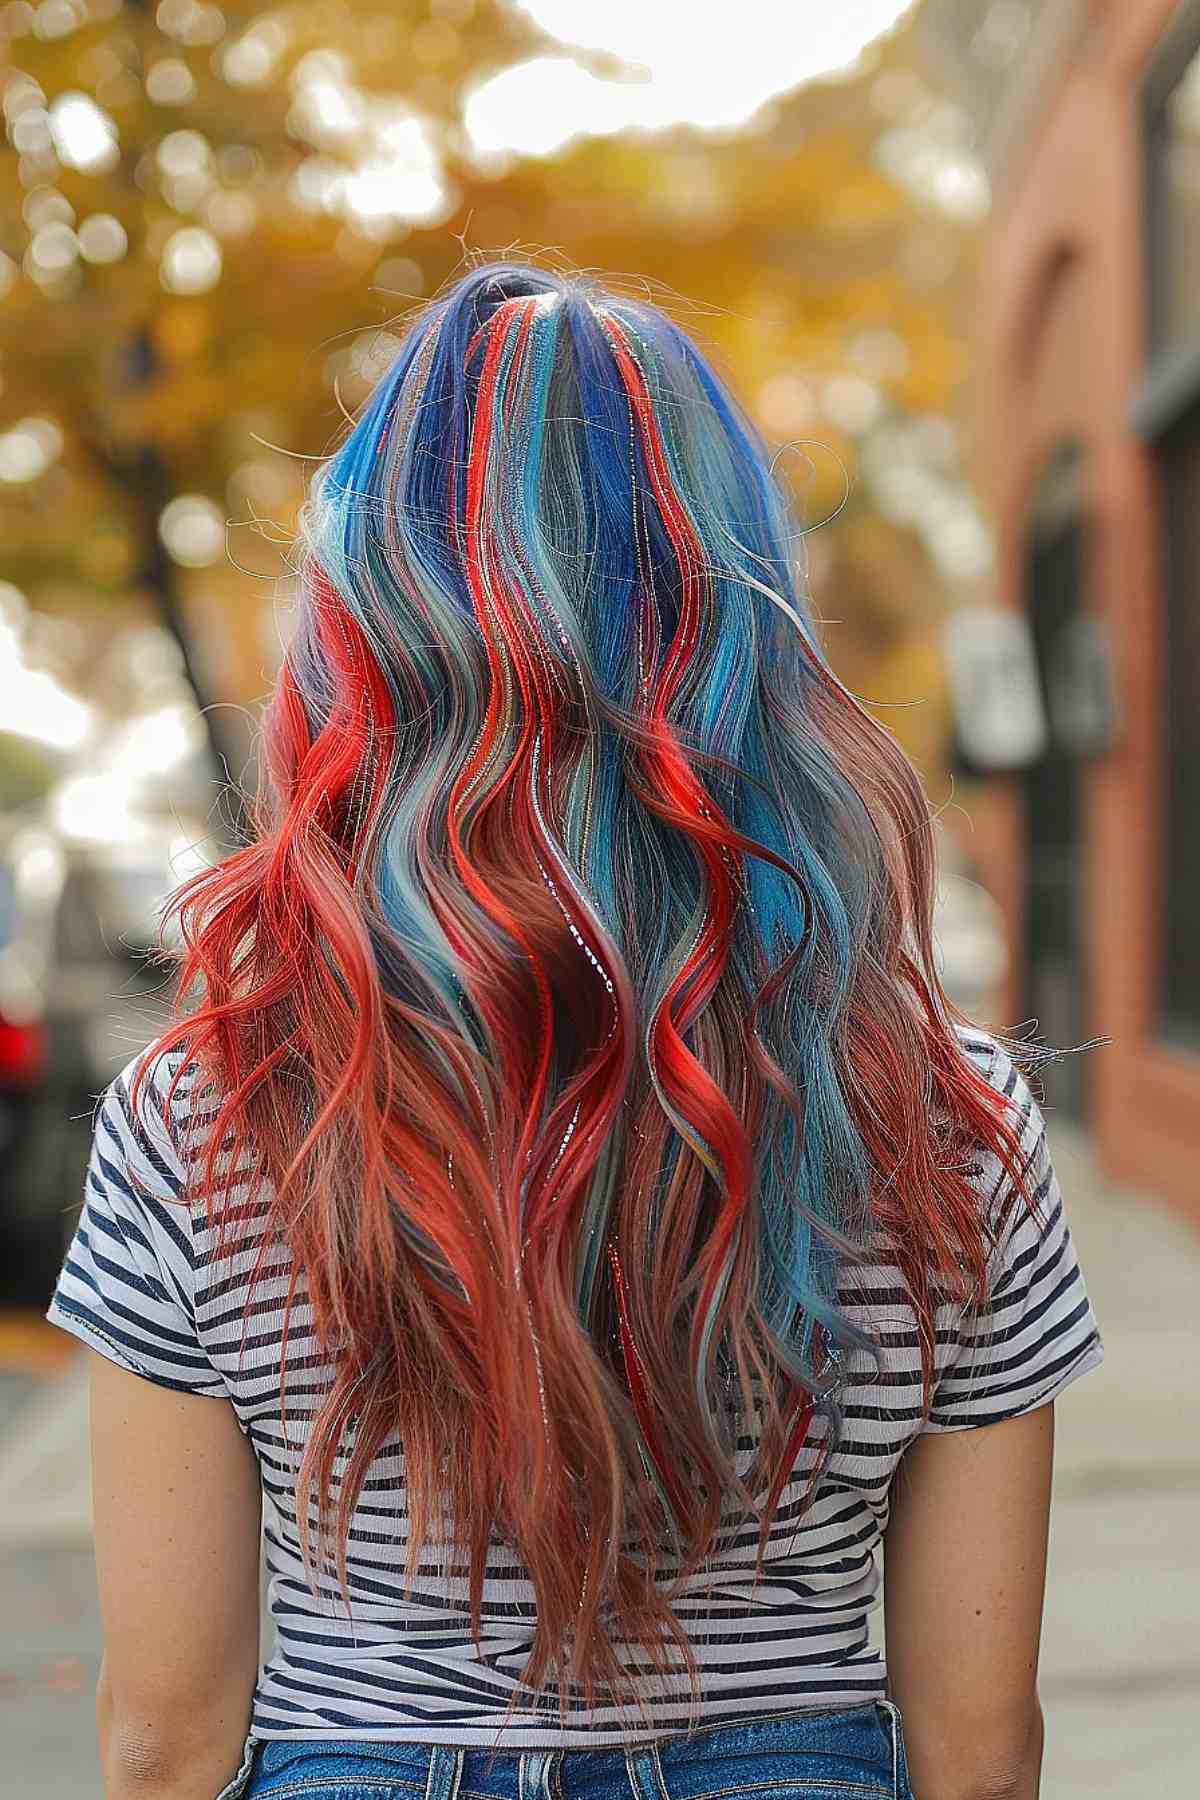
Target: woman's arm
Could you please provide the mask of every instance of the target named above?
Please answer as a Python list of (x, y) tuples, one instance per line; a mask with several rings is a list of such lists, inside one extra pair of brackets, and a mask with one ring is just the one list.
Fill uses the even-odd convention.
[(232, 1778), (241, 1760), (258, 1663), (261, 1490), (255, 1458), (228, 1401), (160, 1386), (91, 1352), (91, 1425), (96, 1558), (106, 1645), (96, 1701), (106, 1800), (209, 1800)]
[(1017, 1417), (984, 1427), (921, 1435), (904, 1455), (893, 1486), (890, 1522), (885, 1537), (885, 1620), (890, 1692), (904, 1719), (912, 1789), (919, 1800), (1038, 1800), (1043, 1730), (1036, 1684), (1045, 1578), (1054, 1430), (1052, 1403)]

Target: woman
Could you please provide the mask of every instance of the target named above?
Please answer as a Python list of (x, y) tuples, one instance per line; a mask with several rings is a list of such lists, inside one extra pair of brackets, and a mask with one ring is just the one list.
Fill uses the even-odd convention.
[[(1037, 1794), (1041, 1739), (1036, 1679), (1055, 1394), (1102, 1355), (1031, 1092), (1002, 1046), (953, 1018), (932, 971), (930, 819), (905, 758), (832, 676), (797, 588), (790, 519), (755, 430), (683, 331), (653, 308), (536, 267), (476, 266), (421, 313), (341, 449), (317, 474), (303, 532), (300, 616), (265, 723), (270, 802), (255, 842), (182, 890), (181, 1019), (103, 1098), (83, 1216), (50, 1315), (93, 1347), (95, 1533), (107, 1642), (97, 1704), (108, 1796), (463, 1794), (689, 1800), (741, 1790), (948, 1800)], [(276, 1645), (258, 1669), (260, 1498)], [(886, 1660), (867, 1638), (886, 1527)]]

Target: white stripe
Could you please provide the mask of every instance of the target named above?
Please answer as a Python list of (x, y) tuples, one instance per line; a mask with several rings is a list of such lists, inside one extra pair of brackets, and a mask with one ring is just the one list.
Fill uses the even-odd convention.
[[(511, 1551), (496, 1543), (489, 1552), (479, 1645), (469, 1637), (465, 1572), (426, 1554), (409, 1593), (399, 1580), (408, 1538), (403, 1456), (394, 1441), (381, 1452), (363, 1489), (347, 1544), (354, 1620), (345, 1619), (335, 1582), (324, 1579), (313, 1597), (299, 1555), (294, 1497), (306, 1412), (316, 1404), (330, 1371), (302, 1367), (314, 1348), (311, 1314), (301, 1301), (292, 1317), (288, 1349), (289, 1438), (279, 1426), (280, 1324), (289, 1279), (286, 1251), (273, 1252), (255, 1299), (244, 1363), (240, 1351), (246, 1291), (257, 1249), (253, 1242), (218, 1268), (203, 1211), (174, 1203), (205, 1121), (190, 1115), (189, 1080), (179, 1083), (170, 1124), (153, 1115), (174, 1071), (154, 1067), (149, 1106), (135, 1128), (123, 1105), (133, 1064), (100, 1109), (86, 1207), (49, 1316), (103, 1353), (151, 1378), (232, 1401), (259, 1457), (268, 1503), (267, 1559), (277, 1646), (261, 1676), (251, 1728), (258, 1737), (322, 1735), (488, 1746), (502, 1723), (513, 1749), (615, 1744), (647, 1735), (645, 1720), (613, 1708), (572, 1706), (565, 1730), (553, 1706), (543, 1713), (507, 1707), (531, 1641), (533, 1589)], [(916, 1326), (898, 1269), (885, 1265), (856, 1272), (844, 1282), (843, 1304), (880, 1342), (881, 1369), (851, 1360), (842, 1442), (807, 1512), (800, 1505), (813, 1451), (804, 1452), (781, 1502), (761, 1583), (752, 1582), (758, 1535), (753, 1522), (728, 1532), (719, 1551), (676, 1599), (677, 1616), (691, 1636), (700, 1673), (704, 1721), (885, 1698), (886, 1670), (866, 1634), (880, 1592), (876, 1555), (897, 1462), (924, 1423)], [(1048, 1154), (1040, 1112), (1007, 1057), (985, 1039), (968, 1044), (992, 1083), (1015, 1096), (1048, 1228), (1014, 1215), (996, 1252), (996, 1298), (973, 1323), (947, 1307), (938, 1316), (936, 1394), (926, 1430), (957, 1430), (1042, 1403), (1101, 1358), (1102, 1351)], [(690, 1693), (681, 1675), (652, 1702), (653, 1730), (678, 1731), (689, 1723)], [(998, 1166), (984, 1158), (978, 1178), (982, 1213), (1003, 1201)], [(157, 1198), (149, 1205), (128, 1178), (132, 1171)], [(626, 1646), (621, 1660), (637, 1668), (643, 1653)]]

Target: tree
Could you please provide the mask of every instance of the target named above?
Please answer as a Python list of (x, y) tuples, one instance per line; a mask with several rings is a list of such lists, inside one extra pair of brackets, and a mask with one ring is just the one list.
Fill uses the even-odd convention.
[[(280, 572), (310, 458), (325, 453), (387, 360), (406, 311), (450, 276), (467, 250), (528, 252), (630, 277), (681, 310), (779, 439), (820, 439), (782, 462), (811, 518), (836, 510), (857, 435), (847, 389), (841, 427), (815, 414), (822, 383), (855, 381), (883, 407), (944, 409), (961, 383), (962, 269), (971, 252), (968, 233), (919, 208), (877, 165), (873, 83), (912, 56), (906, 36), (880, 49), (854, 80), (806, 87), (772, 106), (747, 132), (716, 138), (691, 130), (579, 140), (555, 157), (484, 169), (464, 146), (461, 111), (470, 84), (540, 46), (524, 14), (489, 0), (294, 1), (273, 10), (195, 0), (43, 0), (36, 10), (19, 0), (0, 11), (11, 57), (1, 92), (10, 140), (0, 165), (4, 377), (0, 509), (7, 573), (42, 608), (101, 604), (135, 589), (179, 641), (200, 700), (253, 698), (261, 681), (262, 650), (252, 629)], [(216, 758), (237, 773), (247, 745), (221, 710), (205, 712)], [(915, 230), (933, 250), (925, 283), (910, 254)], [(214, 681), (209, 665), (217, 639), (240, 647)], [(217, 565), (225, 519), (236, 570)]]

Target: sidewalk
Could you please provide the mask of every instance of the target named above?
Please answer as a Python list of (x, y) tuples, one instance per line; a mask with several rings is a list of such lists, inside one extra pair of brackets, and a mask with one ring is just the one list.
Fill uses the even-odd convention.
[(102, 1645), (91, 1553), (87, 1457), (86, 1360), (73, 1356), (58, 1378), (40, 1377), (6, 1358), (0, 1366), (0, 1744), (0, 1797), (16, 1800), (101, 1800), (102, 1788), (96, 1767), (94, 1695)]
[[(1107, 1348), (1104, 1366), (1074, 1385), (1059, 1402), (1056, 1495), (1041, 1681), (1049, 1731), (1042, 1800), (1157, 1800), (1164, 1794), (1200, 1793), (1200, 1365), (1200, 1239), (1155, 1203), (1100, 1184), (1082, 1140), (1060, 1124), (1051, 1133), (1068, 1212)], [(77, 1363), (55, 1381), (6, 1370), (0, 1338), (0, 1707), (0, 1795), (5, 1800), (101, 1800), (93, 1746), (92, 1699), (101, 1641), (88, 1544), (85, 1401)]]
[(1057, 1166), (1076, 1243), (1106, 1344), (1106, 1363), (1069, 1389), (1057, 1407), (1056, 1489), (1041, 1684), (1049, 1728), (1043, 1792), (1047, 1800), (1080, 1800), (1100, 1794), (1119, 1800), (1155, 1800), (1161, 1795), (1200, 1792), (1200, 1238), (1159, 1204), (1098, 1182), (1083, 1141), (1061, 1126), (1052, 1131)]

